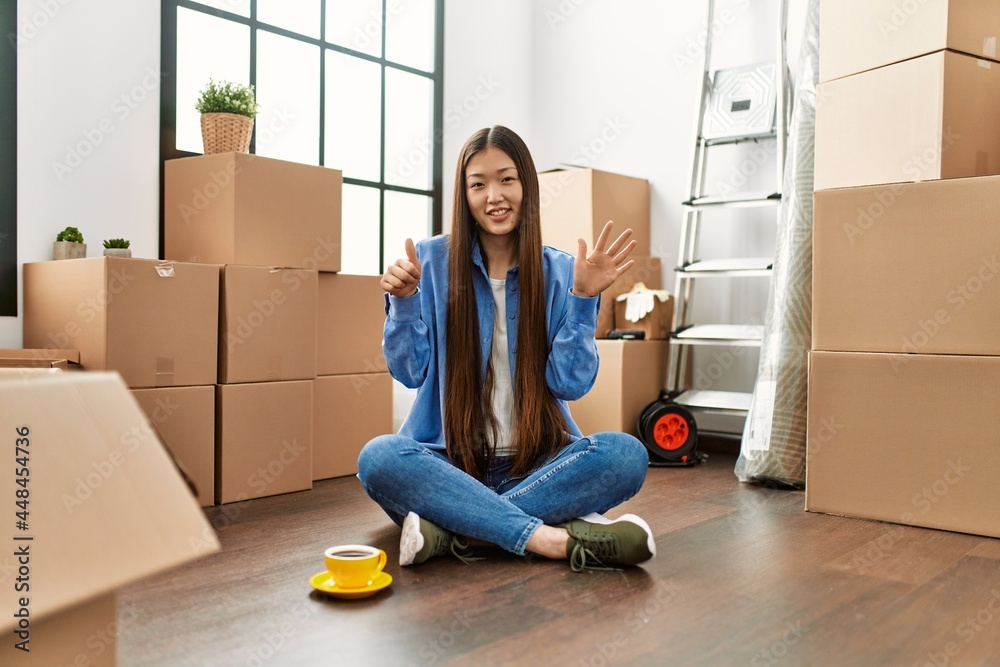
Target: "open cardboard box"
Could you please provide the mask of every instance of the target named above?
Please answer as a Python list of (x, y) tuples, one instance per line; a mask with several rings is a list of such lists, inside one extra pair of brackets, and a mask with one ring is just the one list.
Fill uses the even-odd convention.
[[(0, 479), (0, 496), (9, 504), (10, 520), (0, 563), (5, 594), (0, 597), (0, 634), (7, 638), (0, 645), (0, 665), (114, 664), (116, 628), (114, 590), (219, 550), (219, 543), (212, 528), (149, 423), (117, 373), (53, 373), (14, 377), (8, 374), (0, 378), (0, 432), (6, 434), (11, 467)], [(20, 641), (28, 641), (29, 653), (16, 648)], [(19, 494), (27, 501), (23, 506), (14, 506)]]
[(74, 349), (0, 349), (0, 368), (55, 368), (61, 370), (80, 370), (80, 358), (79, 351)]

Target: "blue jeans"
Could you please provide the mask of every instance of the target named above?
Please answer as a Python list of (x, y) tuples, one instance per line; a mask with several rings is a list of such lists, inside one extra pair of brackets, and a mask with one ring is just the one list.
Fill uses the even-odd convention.
[(484, 540), (522, 556), (532, 534), (541, 524), (556, 525), (593, 512), (602, 513), (634, 496), (642, 487), (649, 464), (648, 454), (640, 441), (625, 433), (607, 432), (577, 439), (525, 476), (511, 476), (512, 458), (500, 458), (481, 480), (471, 476), (452, 464), (445, 452), (433, 449), (404, 436), (394, 435), (379, 436), (368, 443), (359, 455), (358, 476), (366, 493), (400, 526), (410, 510), (453, 534)]

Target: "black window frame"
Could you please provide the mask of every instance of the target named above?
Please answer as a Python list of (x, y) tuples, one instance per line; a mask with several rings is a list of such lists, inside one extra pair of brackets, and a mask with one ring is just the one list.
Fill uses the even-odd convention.
[(0, 317), (18, 317), (18, 288), (17, 221), (17, 33), (17, 2), (4, 2), (0, 7), (0, 34), (7, 37), (9, 48), (0, 48), (0, 88), (4, 93), (0, 98), (0, 154)]
[[(177, 18), (178, 8), (193, 10), (248, 26), (250, 30), (250, 65), (249, 82), (256, 87), (256, 38), (258, 29), (319, 47), (320, 58), (319, 85), (319, 165), (325, 166), (325, 51), (331, 50), (379, 64), (381, 69), (381, 131), (380, 178), (378, 182), (344, 176), (344, 184), (368, 186), (379, 191), (379, 263), (385, 254), (385, 192), (390, 191), (430, 196), (432, 209), (430, 235), (440, 234), (443, 228), (443, 115), (444, 0), (435, 0), (434, 70), (430, 73), (394, 62), (385, 57), (386, 30), (382, 30), (382, 55), (378, 57), (325, 41), (327, 0), (321, 0), (320, 37), (315, 38), (259, 21), (257, 17), (257, 0), (250, 0), (250, 17), (244, 16), (188, 0), (161, 0), (161, 66), (163, 83), (161, 90), (159, 257), (164, 258), (164, 165), (167, 160), (201, 154), (176, 149), (176, 118)], [(393, 69), (428, 78), (433, 82), (431, 143), (432, 149), (431, 169), (432, 182), (429, 190), (386, 184), (385, 144), (386, 124), (385, 82), (387, 69)], [(389, 0), (382, 0), (382, 26), (386, 25), (386, 6)], [(250, 147), (250, 153), (255, 153), (256, 125)], [(371, 269), (381, 275), (385, 266)]]

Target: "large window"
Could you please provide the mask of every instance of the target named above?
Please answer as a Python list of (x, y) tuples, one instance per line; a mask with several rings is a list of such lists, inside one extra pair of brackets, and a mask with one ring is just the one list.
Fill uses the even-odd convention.
[(259, 155), (340, 169), (344, 174), (342, 268), (343, 273), (380, 275), (387, 264), (402, 255), (404, 238), (421, 239), (441, 231), (441, 150), (442, 122), (443, 0), (163, 0), (163, 67), (161, 152), (163, 160), (202, 153), (198, 112), (194, 108), (198, 93), (210, 78), (254, 85), (261, 111), (256, 120), (250, 151)]

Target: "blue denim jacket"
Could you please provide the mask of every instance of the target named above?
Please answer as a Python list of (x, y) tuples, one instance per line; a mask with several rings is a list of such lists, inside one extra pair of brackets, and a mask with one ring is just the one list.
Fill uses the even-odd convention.
[[(383, 350), (390, 373), (405, 386), (418, 389), (414, 404), (398, 433), (437, 449), (444, 449), (443, 415), (448, 277), (448, 236), (437, 236), (415, 244), (421, 266), (419, 292), (403, 299), (385, 294), (387, 318), (384, 329)], [(574, 256), (544, 245), (543, 266), (546, 295), (546, 317), (549, 347), (545, 381), (557, 400), (572, 435), (581, 438), (580, 430), (570, 415), (566, 401), (580, 398), (591, 388), (596, 378), (599, 363), (595, 335), (600, 296), (589, 298), (572, 294)], [(494, 300), (478, 242), (473, 249), (473, 280), (478, 308), (483, 375), (492, 347)], [(508, 345), (512, 375), (516, 367), (516, 349), (519, 311), (518, 268), (508, 270), (506, 278), (506, 298)]]

